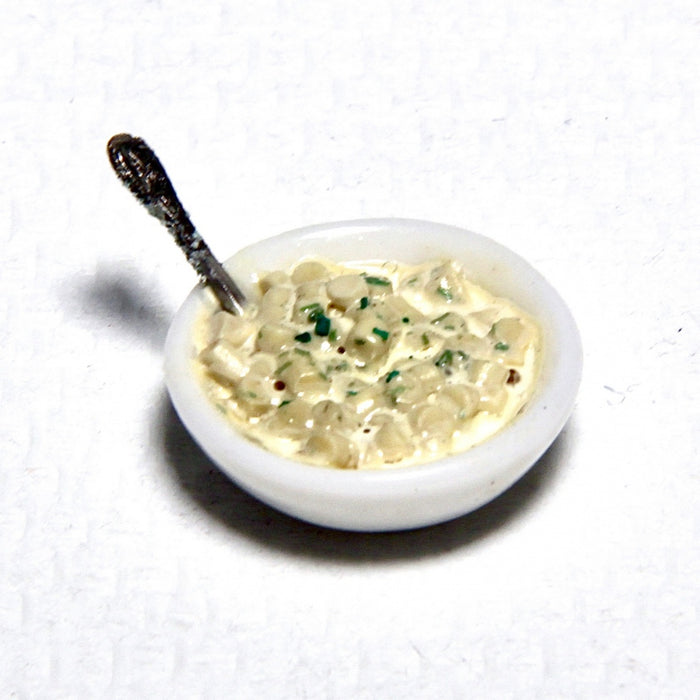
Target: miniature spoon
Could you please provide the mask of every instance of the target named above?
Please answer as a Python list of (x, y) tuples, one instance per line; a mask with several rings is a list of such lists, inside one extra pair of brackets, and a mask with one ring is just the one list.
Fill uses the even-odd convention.
[(207, 244), (196, 230), (184, 209), (164, 168), (151, 148), (140, 138), (125, 134), (117, 134), (110, 139), (107, 146), (108, 157), (118, 177), (147, 209), (149, 213), (159, 219), (169, 231), (201, 279), (210, 286), (224, 310), (234, 314), (241, 314), (246, 301), (244, 294), (212, 253)]

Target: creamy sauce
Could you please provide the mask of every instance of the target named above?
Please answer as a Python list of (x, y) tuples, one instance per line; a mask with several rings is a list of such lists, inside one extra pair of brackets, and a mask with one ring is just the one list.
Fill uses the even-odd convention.
[(491, 436), (518, 415), (532, 394), (538, 372), (541, 338), (536, 323), (517, 307), (469, 281), (455, 262), (434, 261), (417, 266), (368, 262), (339, 264), (319, 259), (305, 259), (290, 270), (262, 274), (258, 282), (260, 294), (240, 317), (219, 311), (205, 313), (196, 330), (196, 369), (212, 401), (244, 435), (276, 454), (311, 463), (344, 468), (380, 468), (424, 462), (467, 449)]

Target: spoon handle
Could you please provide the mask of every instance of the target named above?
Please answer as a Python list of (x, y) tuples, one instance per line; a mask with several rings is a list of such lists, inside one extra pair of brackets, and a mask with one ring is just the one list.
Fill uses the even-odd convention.
[(184, 209), (164, 168), (151, 148), (140, 138), (125, 134), (117, 134), (108, 141), (107, 150), (110, 161), (118, 177), (147, 209), (149, 213), (159, 219), (167, 228), (201, 279), (209, 284), (223, 308), (231, 313), (241, 314), (246, 300), (241, 290), (212, 253), (207, 244), (196, 230)]

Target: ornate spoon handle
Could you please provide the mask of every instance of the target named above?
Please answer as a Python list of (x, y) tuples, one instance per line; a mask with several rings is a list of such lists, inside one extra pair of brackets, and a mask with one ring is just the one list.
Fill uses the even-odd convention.
[(240, 289), (213, 254), (190, 220), (182, 205), (166, 172), (153, 150), (140, 138), (125, 134), (117, 134), (108, 141), (107, 150), (110, 161), (118, 177), (147, 209), (149, 213), (159, 219), (172, 235), (201, 279), (210, 285), (221, 305), (225, 310), (235, 314), (241, 314), (246, 300)]

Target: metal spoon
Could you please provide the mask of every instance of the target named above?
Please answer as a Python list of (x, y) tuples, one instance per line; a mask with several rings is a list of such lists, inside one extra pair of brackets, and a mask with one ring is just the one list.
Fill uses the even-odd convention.
[(108, 157), (117, 175), (149, 212), (164, 224), (186, 256), (188, 261), (203, 281), (210, 285), (223, 309), (234, 314), (241, 314), (246, 301), (244, 294), (215, 257), (192, 223), (184, 209), (164, 168), (151, 148), (140, 138), (125, 134), (117, 134), (110, 139), (107, 146)]

